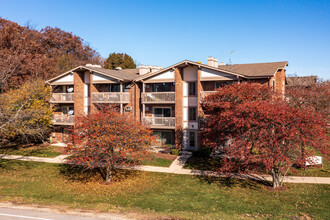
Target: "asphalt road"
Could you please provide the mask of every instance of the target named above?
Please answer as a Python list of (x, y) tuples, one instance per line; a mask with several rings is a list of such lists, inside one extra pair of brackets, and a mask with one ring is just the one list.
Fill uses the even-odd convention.
[(93, 220), (108, 219), (117, 220), (121, 220), (125, 219), (117, 216), (112, 217), (110, 216), (105, 217), (107, 218), (88, 217), (76, 215), (59, 214), (46, 212), (37, 211), (20, 209), (12, 208), (0, 208), (0, 220)]

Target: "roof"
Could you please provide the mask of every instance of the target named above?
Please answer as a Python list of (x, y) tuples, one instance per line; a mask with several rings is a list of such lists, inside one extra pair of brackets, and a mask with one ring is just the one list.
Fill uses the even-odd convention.
[(217, 67), (210, 66), (206, 64), (203, 64), (187, 60), (185, 60), (178, 63), (168, 67), (156, 72), (150, 72), (139, 76), (139, 69), (131, 69), (113, 70), (95, 67), (87, 66), (79, 66), (69, 71), (51, 79), (47, 81), (48, 83), (57, 79), (76, 70), (83, 69), (95, 72), (104, 75), (111, 77), (120, 81), (140, 81), (167, 71), (174, 68), (179, 67), (184, 67), (190, 65), (194, 65), (203, 68), (211, 69), (216, 71), (233, 75), (244, 78), (267, 77), (272, 77), (276, 73), (278, 69), (282, 69), (289, 64), (287, 61), (277, 62), (261, 63), (243, 64), (225, 65), (221, 65)]
[(183, 61), (166, 68), (156, 72), (151, 72), (140, 76), (135, 79), (137, 81), (145, 79), (169, 70), (170, 69), (187, 65), (197, 65), (195, 66), (211, 69), (217, 71), (234, 75), (245, 78), (264, 77), (272, 77), (276, 73), (278, 69), (283, 69), (288, 65), (288, 61), (276, 62), (262, 63), (242, 64), (226, 65), (222, 65), (218, 66), (218, 68), (203, 64), (187, 60)]
[(213, 67), (208, 65), (195, 62), (187, 60), (185, 60), (178, 63), (168, 67), (156, 72), (150, 72), (142, 75), (135, 79), (137, 81), (143, 80), (150, 77), (154, 76), (167, 71), (174, 68), (179, 67), (183, 67), (189, 65), (194, 65), (200, 67), (206, 68), (217, 71), (227, 73), (233, 75), (244, 77), (242, 74), (236, 73), (230, 72), (232, 71), (220, 70), (219, 68)]
[(98, 72), (102, 73), (111, 77), (115, 77), (124, 80), (130, 80), (130, 81), (135, 79), (140, 76), (139, 73), (139, 69), (130, 69), (114, 70), (101, 68), (93, 67), (87, 67), (87, 68), (96, 72)]
[(70, 73), (81, 69), (88, 70), (93, 72), (98, 73), (102, 75), (108, 76), (112, 78), (116, 79), (120, 81), (131, 81), (139, 77), (139, 69), (131, 69), (113, 70), (95, 67), (85, 66), (79, 66), (66, 72), (47, 81), (45, 82), (49, 83)]
[(312, 85), (316, 83), (317, 79), (317, 76), (305, 76), (303, 77), (288, 77), (286, 78), (287, 82), (287, 86), (302, 86), (307, 87)]
[(247, 77), (251, 77), (272, 76), (276, 73), (278, 69), (282, 69), (289, 64), (286, 60), (281, 62), (277, 62), (259, 63), (244, 64), (224, 65), (220, 65), (218, 66), (220, 70), (224, 70), (239, 74), (241, 74)]

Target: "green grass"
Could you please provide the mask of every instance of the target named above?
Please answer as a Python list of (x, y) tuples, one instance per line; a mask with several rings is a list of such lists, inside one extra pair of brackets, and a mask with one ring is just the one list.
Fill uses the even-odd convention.
[(114, 177), (114, 182), (109, 185), (101, 184), (99, 174), (91, 172), (85, 175), (69, 171), (66, 165), (6, 160), (0, 160), (0, 201), (8, 201), (29, 204), (55, 205), (70, 208), (78, 208), (105, 211), (116, 211), (140, 213), (151, 216), (155, 218), (161, 216), (166, 218), (199, 219), (227, 219), (268, 218), (291, 219), (301, 216), (310, 216), (315, 219), (330, 219), (329, 204), (330, 192), (329, 185), (303, 184), (285, 184), (289, 189), (285, 191), (270, 191), (260, 183), (244, 180), (227, 180), (219, 178), (205, 178), (193, 176), (133, 171), (118, 171)]
[(221, 165), (221, 160), (217, 158), (205, 157), (197, 157), (191, 156), (193, 157), (189, 157), (183, 168), (189, 169), (200, 170), (209, 170), (216, 171)]
[[(208, 157), (204, 158), (194, 157), (189, 157), (184, 167), (184, 168), (188, 169), (201, 170), (209, 170), (216, 171), (221, 165), (221, 160), (217, 158), (212, 158)], [(306, 170), (302, 169), (297, 169), (293, 168), (293, 171), (288, 173), (287, 175), (290, 176), (301, 176), (322, 177), (330, 177), (330, 166), (329, 161), (323, 161), (323, 168), (318, 166), (308, 167)]]
[(168, 167), (172, 164), (173, 160), (160, 158), (152, 158), (154, 159), (142, 161), (141, 164), (142, 165), (156, 166), (163, 167)]
[(28, 156), (47, 157), (53, 158), (60, 155), (61, 153), (55, 150), (55, 149), (59, 147), (55, 146), (46, 146), (48, 147), (42, 146), (34, 146), (32, 147), (8, 147), (0, 148), (0, 154), (17, 155)]

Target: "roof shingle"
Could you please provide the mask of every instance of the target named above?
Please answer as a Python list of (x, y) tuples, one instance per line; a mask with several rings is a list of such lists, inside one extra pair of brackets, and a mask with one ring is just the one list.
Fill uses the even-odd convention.
[(284, 67), (287, 66), (288, 62), (286, 61), (281, 61), (283, 62), (279, 62), (259, 63), (244, 64), (224, 65), (220, 65), (217, 67), (221, 70), (224, 70), (232, 72), (239, 74), (241, 74), (247, 77), (252, 77), (269, 76), (273, 76), (278, 69), (286, 68)]

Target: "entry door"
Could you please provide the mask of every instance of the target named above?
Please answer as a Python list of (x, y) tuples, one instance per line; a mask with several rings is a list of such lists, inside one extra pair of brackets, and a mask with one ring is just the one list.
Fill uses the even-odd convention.
[(189, 130), (188, 133), (188, 145), (189, 149), (194, 150), (198, 149), (197, 148), (197, 131), (195, 130)]

